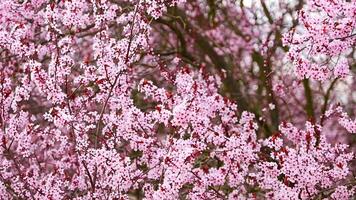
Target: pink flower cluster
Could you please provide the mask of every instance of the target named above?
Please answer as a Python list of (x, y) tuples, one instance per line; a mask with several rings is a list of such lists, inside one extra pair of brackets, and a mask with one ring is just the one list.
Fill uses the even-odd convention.
[[(165, 60), (155, 53), (153, 41), (157, 41), (154, 24), (170, 9), (179, 9), (190, 2), (183, 0), (124, 0), (1, 0), (0, 5), (0, 153), (0, 199), (132, 199), (134, 195), (141, 199), (279, 199), (350, 199), (355, 196), (356, 186), (352, 163), (354, 155), (347, 144), (335, 144), (327, 141), (322, 125), (312, 119), (306, 122), (304, 130), (291, 123), (282, 122), (272, 136), (261, 138), (259, 132), (262, 128), (255, 113), (241, 109), (234, 99), (221, 94), (224, 78), (205, 69), (203, 64), (199, 69), (192, 67), (197, 64), (192, 61), (185, 63), (183, 59)], [(297, 68), (297, 77), (324, 80), (330, 77), (332, 71), (337, 78), (349, 76), (348, 60), (341, 55), (355, 44), (354, 32), (356, 7), (354, 2), (325, 0), (321, 1), (311, 0), (308, 8), (299, 12), (299, 17), (306, 30), (302, 33), (288, 33), (283, 40), (290, 46), (289, 56)], [(231, 35), (232, 31), (219, 35), (225, 29), (218, 27), (203, 34), (208, 38), (232, 45), (215, 55), (238, 53), (245, 45), (248, 52), (254, 52), (248, 35), (241, 39)], [(356, 121), (351, 119), (340, 107), (332, 108), (325, 113), (326, 118), (338, 115), (338, 121), (349, 133), (355, 133)], [(340, 56), (333, 68), (313, 61), (311, 57), (324, 56), (330, 59)], [(161, 72), (153, 75), (145, 72), (153, 64)], [(247, 19), (243, 18), (245, 30), (252, 35)], [(272, 89), (284, 94), (282, 86), (277, 85)], [(268, 104), (271, 111), (277, 110), (276, 102)], [(313, 12), (320, 10), (322, 15), (314, 17)], [(172, 25), (173, 31), (181, 31)], [(228, 5), (232, 7), (233, 2), (228, 1)]]
[(302, 29), (295, 28), (286, 34), (283, 39), (285, 44), (290, 46), (289, 57), (296, 69), (296, 74), (299, 79), (310, 78), (323, 81), (331, 77), (344, 77), (349, 75), (349, 69), (348, 62), (343, 53), (347, 52), (350, 48), (355, 45), (356, 37), (355, 28), (356, 6), (355, 1), (333, 0), (310, 0), (306, 6), (298, 12), (298, 20), (303, 25)]

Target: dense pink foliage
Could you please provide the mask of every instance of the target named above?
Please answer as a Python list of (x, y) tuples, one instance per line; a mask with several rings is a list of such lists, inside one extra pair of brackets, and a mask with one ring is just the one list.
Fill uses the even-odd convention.
[[(324, 80), (330, 78), (330, 76), (343, 77), (349, 74), (349, 68), (347, 60), (343, 57), (342, 53), (349, 50), (355, 43), (355, 35), (354, 30), (356, 23), (356, 14), (355, 10), (356, 5), (354, 1), (350, 2), (338, 0), (310, 0), (306, 6), (306, 8), (299, 11), (298, 19), (303, 23), (303, 29), (300, 33), (294, 29), (288, 33), (286, 35), (284, 39), (286, 43), (292, 45), (288, 55), (297, 69), (296, 71), (298, 78), (311, 78), (319, 80)], [(337, 57), (338, 57), (335, 65), (325, 64), (325, 60), (331, 59)]]
[[(0, 102), (1, 147), (0, 162), (0, 199), (232, 199), (353, 199), (356, 191), (354, 146), (356, 129), (355, 108), (355, 63), (354, 57), (356, 14), (356, 0), (310, 0), (296, 4), (280, 1), (274, 14), (262, 0), (248, 7), (234, 1), (224, 0), (215, 5), (214, 1), (160, 0), (0, 0)], [(333, 88), (340, 82), (341, 92)]]

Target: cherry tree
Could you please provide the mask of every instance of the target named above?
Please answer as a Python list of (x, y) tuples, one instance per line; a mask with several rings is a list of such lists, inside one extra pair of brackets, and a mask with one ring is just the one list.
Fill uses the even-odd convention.
[(355, 135), (356, 131), (355, 106), (355, 51), (356, 0), (247, 1), (219, 0), (24, 0), (1, 0), (0, 5), (0, 103), (1, 148), (0, 161), (0, 199), (242, 199), (352, 199), (356, 197)]

